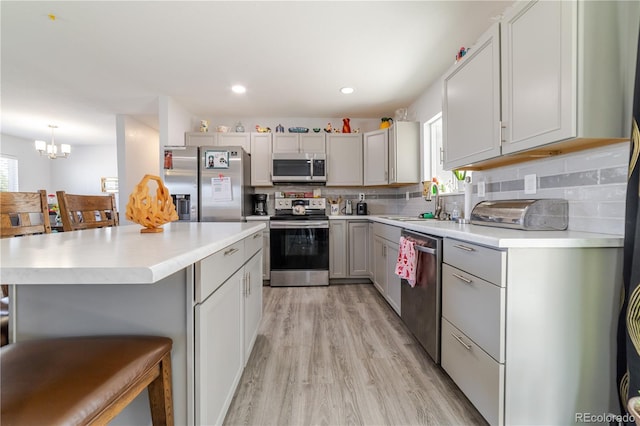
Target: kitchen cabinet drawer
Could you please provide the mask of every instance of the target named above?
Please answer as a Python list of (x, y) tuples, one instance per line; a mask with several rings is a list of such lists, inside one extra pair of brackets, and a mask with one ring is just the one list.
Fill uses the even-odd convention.
[(486, 352), (499, 362), (504, 362), (505, 328), (505, 287), (500, 287), (459, 270), (444, 263), (442, 271), (442, 315), (479, 345)]
[(247, 258), (252, 256), (256, 253), (262, 248), (263, 244), (262, 239), (263, 235), (263, 231), (261, 230), (248, 237), (244, 239), (245, 245), (245, 257)]
[(373, 224), (374, 228), (374, 234), (380, 237), (395, 243), (399, 243), (401, 232), (401, 228), (389, 225), (382, 224), (377, 222)]
[(444, 369), (478, 410), (491, 425), (504, 424), (504, 365), (497, 362), (470, 339), (443, 318), (442, 323), (441, 361)]
[(443, 262), (502, 287), (506, 286), (506, 252), (492, 249), (458, 240), (445, 238), (443, 252)]
[(196, 280), (195, 293), (196, 303), (201, 303), (242, 266), (246, 258), (244, 247), (244, 239), (219, 251), (196, 263)]

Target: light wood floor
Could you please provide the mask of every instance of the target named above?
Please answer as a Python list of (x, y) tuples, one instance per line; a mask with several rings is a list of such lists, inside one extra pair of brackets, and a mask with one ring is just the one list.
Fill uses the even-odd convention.
[(452, 425), (487, 424), (441, 368), (435, 365), (406, 329), (400, 319), (370, 283), (323, 287), (306, 287), (264, 288), (264, 313), (259, 335), (225, 420), (228, 425)]

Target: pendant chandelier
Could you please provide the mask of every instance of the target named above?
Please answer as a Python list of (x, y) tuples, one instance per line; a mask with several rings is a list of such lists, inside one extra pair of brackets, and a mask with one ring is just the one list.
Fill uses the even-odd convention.
[(51, 129), (51, 140), (48, 145), (45, 141), (39, 140), (35, 140), (35, 147), (38, 152), (42, 155), (46, 155), (50, 158), (48, 159), (66, 158), (70, 155), (71, 149), (70, 145), (66, 144), (60, 144), (60, 153), (58, 153), (58, 147), (55, 143), (54, 136), (54, 130), (59, 126), (52, 125), (48, 125)]

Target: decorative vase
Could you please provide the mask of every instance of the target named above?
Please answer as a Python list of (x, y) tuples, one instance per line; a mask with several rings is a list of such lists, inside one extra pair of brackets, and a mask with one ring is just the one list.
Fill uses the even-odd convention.
[[(126, 218), (143, 226), (141, 233), (154, 233), (163, 232), (162, 225), (169, 222), (178, 220), (179, 218), (169, 192), (162, 182), (161, 177), (147, 174), (143, 178), (130, 195), (128, 203), (126, 207)], [(154, 180), (157, 184), (156, 196), (152, 197), (149, 193), (148, 181)]]
[(350, 123), (350, 119), (348, 118), (343, 118), (343, 126), (342, 133), (351, 133)]

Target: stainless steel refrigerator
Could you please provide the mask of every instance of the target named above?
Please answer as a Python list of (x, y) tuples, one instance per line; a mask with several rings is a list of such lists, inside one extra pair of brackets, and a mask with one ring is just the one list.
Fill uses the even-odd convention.
[(199, 147), (164, 147), (164, 181), (174, 201), (180, 220), (189, 221), (245, 221), (247, 215), (251, 215), (250, 156), (239, 146), (203, 146)]

